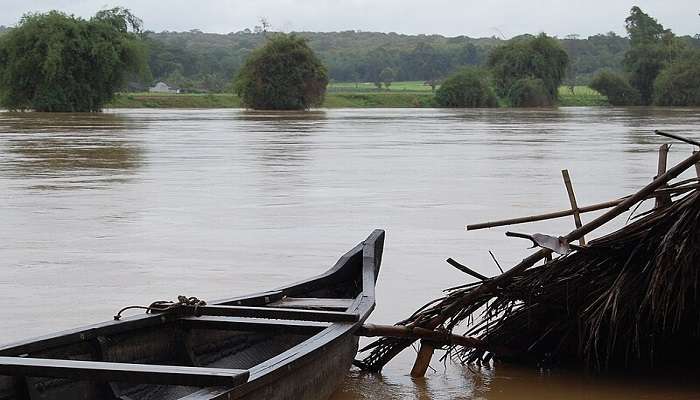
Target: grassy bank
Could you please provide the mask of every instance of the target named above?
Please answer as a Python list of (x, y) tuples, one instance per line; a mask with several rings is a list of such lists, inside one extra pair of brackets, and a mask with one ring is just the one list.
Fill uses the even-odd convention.
[[(211, 95), (193, 94), (163, 94), (141, 93), (120, 93), (106, 107), (108, 108), (240, 108), (240, 100), (235, 94), (215, 94)], [(412, 93), (390, 92), (331, 93), (327, 94), (323, 107), (330, 108), (400, 108), (433, 107), (433, 93)]]
[[(389, 90), (379, 90), (371, 83), (330, 83), (323, 107), (328, 108), (409, 108), (434, 107), (434, 95), (431, 88), (421, 82), (395, 82)], [(234, 94), (169, 94), (147, 93), (119, 93), (107, 107), (112, 108), (240, 108), (240, 99)], [(595, 91), (585, 86), (575, 86), (573, 94), (568, 87), (560, 87), (560, 106), (599, 106), (608, 104), (606, 98)]]

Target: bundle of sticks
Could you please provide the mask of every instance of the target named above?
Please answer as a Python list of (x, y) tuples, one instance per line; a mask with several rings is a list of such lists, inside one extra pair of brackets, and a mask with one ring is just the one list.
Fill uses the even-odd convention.
[[(489, 278), (451, 261), (478, 281), (445, 290), (445, 295), (423, 306), (408, 318), (381, 333), (369, 327), (362, 333), (367, 336), (384, 336), (360, 350), (370, 354), (354, 363), (366, 371), (378, 371), (396, 355), (420, 338), (421, 347), (412, 372), (413, 376), (423, 376), (436, 347), (446, 350), (445, 355), (465, 363), (487, 363), (494, 359), (523, 363), (554, 363), (581, 364), (598, 369), (632, 366), (657, 367), (685, 360), (695, 361), (700, 355), (700, 312), (700, 195), (697, 178), (670, 183), (693, 165), (700, 171), (700, 153), (696, 153), (666, 171), (659, 166), (659, 174), (652, 182), (633, 195), (608, 203), (609, 210), (587, 224), (577, 223), (577, 229), (557, 239), (566, 244), (578, 240), (646, 199), (656, 198), (655, 207), (615, 232), (594, 240), (584, 246), (573, 246), (571, 251), (552, 259), (552, 248), (543, 248), (500, 275)], [(700, 146), (698, 142), (657, 131), (657, 133)], [(580, 212), (572, 200), (572, 214)]]

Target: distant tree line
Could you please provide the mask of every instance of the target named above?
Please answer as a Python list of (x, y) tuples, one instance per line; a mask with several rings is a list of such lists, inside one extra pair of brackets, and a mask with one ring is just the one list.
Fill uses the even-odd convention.
[[(368, 82), (383, 85), (382, 74), (391, 81), (421, 81), (434, 84), (465, 66), (485, 66), (493, 49), (508, 42), (494, 37), (477, 39), (462, 36), (450, 38), (438, 35), (403, 35), (392, 33), (346, 31), (325, 33), (300, 32), (296, 34), (308, 40), (309, 45), (328, 68), (328, 76), (331, 81), (346, 82)], [(265, 32), (247, 30), (226, 34), (212, 34), (195, 30), (187, 32), (147, 32), (146, 38), (149, 49), (149, 64), (153, 78), (187, 90), (216, 92), (228, 90), (233, 79), (249, 54), (265, 43)], [(583, 38), (573, 35), (557, 40), (565, 50), (570, 60), (564, 82), (571, 85), (586, 85), (598, 73), (604, 70), (620, 73), (624, 71), (623, 61), (626, 53), (630, 48), (630, 40), (612, 32)], [(678, 39), (691, 46), (700, 47), (700, 36), (693, 37), (687, 36)]]

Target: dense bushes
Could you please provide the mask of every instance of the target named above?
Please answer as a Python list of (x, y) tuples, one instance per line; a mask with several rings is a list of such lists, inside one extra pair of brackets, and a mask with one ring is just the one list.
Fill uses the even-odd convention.
[(590, 84), (591, 88), (599, 92), (608, 98), (609, 104), (617, 106), (627, 106), (638, 105), (640, 102), (640, 95), (638, 91), (632, 87), (626, 79), (619, 75), (608, 71), (603, 71), (594, 78)]
[(508, 99), (512, 107), (547, 107), (553, 105), (553, 100), (542, 79), (536, 79), (528, 78), (518, 80), (512, 85), (508, 94)]
[(436, 92), (435, 97), (436, 102), (439, 106), (446, 107), (457, 107), (474, 108), (497, 107), (498, 101), (494, 91), (488, 79), (486, 72), (480, 69), (472, 67), (465, 67), (448, 77)]
[(276, 34), (269, 38), (265, 46), (252, 52), (241, 69), (236, 79), (235, 90), (246, 107), (257, 109), (275, 109), (284, 110), (307, 109), (322, 104), (328, 82), (326, 69), (307, 44), (306, 40), (294, 35)]
[(20, 21), (17, 27), (0, 36), (0, 102), (5, 108), (17, 110), (29, 109), (51, 112), (76, 112), (99, 111), (107, 101), (113, 98), (114, 92), (122, 88), (129, 73), (145, 73), (147, 67), (145, 49), (137, 34), (140, 29), (140, 21), (127, 10), (117, 8), (101, 11), (89, 21), (55, 11), (44, 14), (27, 14)]
[(672, 63), (659, 74), (654, 83), (654, 103), (663, 106), (700, 106), (700, 52), (695, 51), (688, 53), (676, 61)]

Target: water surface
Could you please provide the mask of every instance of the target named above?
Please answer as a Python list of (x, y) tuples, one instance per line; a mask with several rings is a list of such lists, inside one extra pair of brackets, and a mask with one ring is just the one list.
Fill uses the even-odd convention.
[[(447, 288), (470, 279), (444, 262), (450, 256), (490, 276), (499, 272), (487, 251), (492, 250), (504, 266), (512, 265), (528, 254), (527, 243), (503, 237), (506, 228), (465, 233), (464, 224), (568, 208), (560, 170), (570, 170), (580, 206), (627, 195), (649, 182), (656, 173), (656, 150), (663, 140), (653, 135), (654, 128), (693, 133), (700, 120), (697, 109), (662, 109), (563, 108), (556, 110), (470, 110), (380, 109), (324, 110), (305, 113), (275, 113), (234, 110), (119, 110), (97, 115), (74, 114), (0, 113), (0, 300), (0, 343), (108, 319), (124, 304), (147, 304), (156, 299), (173, 299), (178, 293), (213, 299), (264, 290), (322, 272), (375, 228), (387, 229), (385, 256), (378, 284), (378, 306), (370, 321), (393, 324)], [(464, 399), (636, 399), (699, 398), (700, 390), (677, 385), (607, 382), (581, 375), (554, 371), (534, 371), (502, 366), (474, 371), (437, 362), (427, 378), (413, 381), (408, 377), (413, 355), (409, 349), (376, 377), (353, 372), (335, 399), (459, 398)], [(519, 231), (561, 234), (573, 229), (573, 221), (568, 218), (518, 227)], [(686, 157), (693, 148), (677, 143), (671, 151), (671, 163)]]

